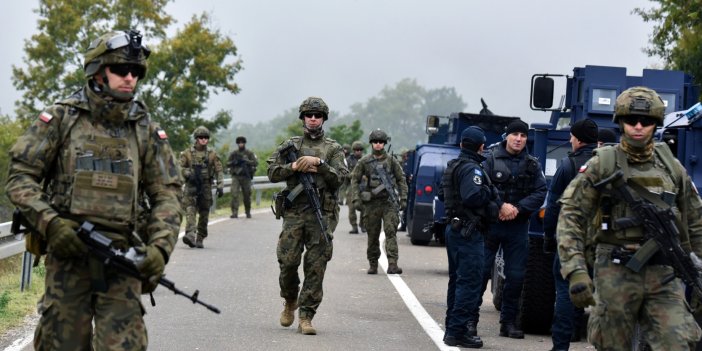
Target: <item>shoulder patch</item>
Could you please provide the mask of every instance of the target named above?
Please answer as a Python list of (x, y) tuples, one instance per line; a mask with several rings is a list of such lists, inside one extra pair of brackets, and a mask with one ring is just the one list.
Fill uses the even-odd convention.
[(53, 116), (47, 112), (43, 112), (39, 115), (39, 119), (44, 122), (46, 123), (50, 123), (50, 122), (53, 118)]
[(166, 134), (165, 130), (159, 128), (157, 131), (157, 134), (160, 139), (165, 140), (163, 139), (168, 139), (167, 132)]
[(583, 173), (587, 170), (588, 166), (588, 164), (586, 163), (584, 164), (580, 167), (578, 171), (579, 173)]
[(483, 182), (482, 177), (482, 176), (476, 174), (476, 175), (473, 176), (473, 182), (477, 185), (482, 185)]
[(475, 174), (479, 176), (482, 176), (483, 174), (480, 168), (475, 168), (474, 171)]

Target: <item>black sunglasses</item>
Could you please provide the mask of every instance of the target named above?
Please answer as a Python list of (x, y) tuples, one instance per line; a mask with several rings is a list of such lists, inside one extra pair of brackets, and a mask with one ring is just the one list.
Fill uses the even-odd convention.
[(145, 70), (143, 66), (131, 64), (117, 64), (113, 65), (106, 66), (110, 68), (111, 73), (115, 74), (121, 77), (126, 77), (130, 72), (132, 76), (141, 79), (145, 76)]
[(644, 127), (655, 125), (657, 121), (653, 118), (648, 116), (632, 115), (627, 115), (621, 117), (622, 122), (631, 126), (635, 126), (639, 123)]
[(209, 137), (207, 136), (199, 136), (196, 138), (201, 139), (209, 139)]
[(319, 119), (324, 118), (324, 115), (320, 113), (306, 113), (305, 112), (304, 117), (308, 118)]
[(377, 140), (372, 140), (371, 143), (374, 144), (385, 144), (385, 141)]

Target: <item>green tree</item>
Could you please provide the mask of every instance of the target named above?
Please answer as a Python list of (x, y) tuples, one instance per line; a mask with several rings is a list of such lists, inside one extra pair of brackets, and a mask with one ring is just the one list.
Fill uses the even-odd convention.
[(650, 56), (658, 56), (663, 59), (667, 68), (681, 70), (691, 74), (696, 77), (702, 77), (702, 66), (698, 63), (702, 62), (702, 2), (682, 0), (650, 0), (660, 5), (649, 9), (637, 8), (633, 11), (642, 17), (644, 21), (656, 23), (649, 42), (651, 46), (645, 49), (646, 53)]
[(231, 119), (231, 113), (227, 111), (217, 111), (211, 120), (202, 116), (211, 93), (228, 92), (236, 94), (239, 90), (233, 80), (234, 76), (241, 68), (241, 61), (236, 58), (237, 50), (232, 40), (212, 28), (208, 15), (193, 16), (191, 20), (171, 38), (167, 38), (166, 29), (174, 22), (173, 18), (164, 12), (165, 6), (171, 0), (103, 0), (97, 1), (39, 0), (38, 33), (25, 42), (24, 68), (13, 66), (13, 86), (23, 92), (22, 99), (16, 103), (16, 112), (20, 119), (30, 119), (38, 114), (40, 108), (63, 98), (84, 85), (83, 54), (92, 39), (110, 30), (140, 29), (144, 35), (144, 41), (152, 50), (145, 79), (139, 83), (138, 99), (142, 100), (150, 107), (152, 118), (161, 123), (170, 135), (174, 150), (182, 149), (188, 144), (191, 131), (198, 125), (205, 125), (213, 132), (227, 125)]
[(336, 141), (342, 145), (346, 144), (351, 145), (354, 141), (362, 139), (363, 134), (363, 130), (361, 128), (361, 121), (357, 119), (358, 120), (353, 121), (350, 125), (342, 124), (330, 127), (329, 130), (328, 136)]

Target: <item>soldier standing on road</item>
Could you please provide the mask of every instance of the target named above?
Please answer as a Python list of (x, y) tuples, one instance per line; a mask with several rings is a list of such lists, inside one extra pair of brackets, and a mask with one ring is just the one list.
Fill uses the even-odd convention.
[[(528, 252), (528, 236), (529, 218), (533, 212), (538, 210), (544, 202), (547, 191), (544, 175), (537, 159), (528, 154), (526, 148), (528, 125), (520, 120), (515, 120), (506, 127), (506, 139), (487, 152), (485, 170), (493, 183), (499, 191), (500, 199), (498, 203), (500, 207), (499, 222), (492, 226), (485, 242), (485, 263), (483, 273), (483, 293), (487, 286), (487, 281), (492, 277), (492, 269), (497, 251), (501, 245), (505, 264), (504, 271), (506, 276), (503, 291), (503, 298), (500, 313), (500, 336), (520, 339), (524, 337), (523, 331), (519, 328), (516, 321), (526, 268)], [(479, 317), (479, 309), (475, 308), (469, 321), (469, 329), (476, 327)]]
[[(613, 122), (618, 124), (623, 133), (619, 145), (597, 149), (594, 156), (581, 168), (578, 175), (565, 190), (560, 200), (562, 205), (557, 227), (557, 236), (562, 275), (569, 280), (569, 292), (574, 305), (581, 307), (594, 304), (588, 324), (588, 341), (600, 350), (631, 350), (635, 326), (639, 324), (646, 341), (653, 350), (688, 350), (702, 335), (701, 331), (687, 307), (683, 285), (678, 279), (664, 283), (674, 272), (670, 264), (659, 251), (643, 264), (638, 273), (625, 266), (629, 257), (634, 258), (644, 239), (644, 228), (640, 225), (624, 228), (619, 227), (617, 220), (634, 216), (628, 203), (614, 192), (612, 183), (599, 190), (593, 187), (619, 170), (623, 173), (624, 183), (616, 186), (632, 189), (637, 195), (672, 193), (674, 197), (668, 202), (661, 200), (675, 215), (679, 230), (679, 240), (684, 250), (702, 257), (702, 203), (686, 171), (665, 143), (654, 143), (653, 136), (656, 126), (663, 125), (665, 104), (656, 92), (646, 87), (633, 87), (622, 92), (616, 99)], [(586, 242), (595, 244), (594, 285), (588, 274), (585, 257)], [(593, 237), (588, 238), (593, 214), (600, 219)]]
[[(358, 218), (356, 212), (358, 211), (362, 220), (363, 216), (363, 211), (362, 206), (357, 208), (354, 201), (355, 195), (350, 184), (351, 180), (350, 177), (358, 162), (363, 156), (363, 144), (359, 141), (354, 141), (352, 145), (352, 154), (348, 155), (346, 159), (347, 165), (350, 173), (349, 176), (349, 185), (347, 189), (347, 201), (349, 213), (349, 219), (352, 229), (349, 233), (352, 234), (359, 234), (359, 227)], [(363, 232), (365, 232), (365, 227), (361, 219), (360, 227)]]
[[(142, 36), (136, 31), (114, 31), (103, 35), (91, 43), (85, 55), (84, 66), (87, 84), (68, 98), (46, 108), (10, 150), (11, 160), (6, 192), (11, 201), (19, 208), (28, 222), (33, 224), (46, 247), (46, 290), (38, 304), (39, 320), (34, 337), (34, 349), (42, 350), (147, 350), (147, 336), (139, 294), (154, 291), (154, 281), (160, 278), (176, 242), (182, 215), (179, 200), (181, 184), (177, 166), (165, 132), (150, 120), (145, 106), (134, 98), (137, 84), (146, 74), (146, 60), (150, 52), (141, 42)], [(102, 269), (101, 262), (91, 258), (85, 245), (75, 231), (83, 221), (89, 221), (113, 241), (116, 250), (139, 245), (146, 256), (138, 269), (146, 279), (142, 281), (111, 269)], [(137, 228), (137, 197), (143, 194), (151, 205), (144, 228)]]
[(444, 339), (445, 345), (473, 348), (481, 348), (483, 344), (475, 328), (467, 329), (471, 311), (479, 307), (482, 301), (481, 283), (484, 260), (483, 235), (488, 230), (489, 222), (497, 219), (496, 190), (490, 186), (490, 180), (480, 164), (486, 159), (481, 155), (486, 140), (483, 130), (478, 127), (472, 126), (465, 129), (461, 134), (461, 152), (458, 158), (450, 161), (443, 174), (439, 196), (446, 206), (447, 217), (451, 219), (446, 228), (445, 233), (449, 272), (449, 278), (447, 294), (446, 329)]
[[(311, 322), (322, 300), (323, 292), (322, 285), (327, 264), (333, 253), (332, 234), (338, 223), (339, 207), (336, 196), (343, 177), (348, 174), (341, 146), (332, 139), (324, 137), (323, 123), (328, 119), (329, 108), (320, 97), (309, 97), (303, 101), (299, 109), (299, 117), (303, 123), (304, 135), (293, 137), (284, 142), (268, 158), (268, 176), (271, 182), (286, 181), (286, 188), (283, 192), (287, 205), (283, 211), (283, 229), (279, 237), (277, 248), (277, 256), (280, 269), (279, 283), (281, 290), (280, 294), (285, 300), (285, 306), (280, 317), (280, 325), (287, 327), (294, 323), (294, 313), (299, 305), (299, 321), (298, 331), (306, 335), (315, 335), (316, 331)], [(299, 172), (310, 173), (318, 190), (323, 219), (327, 225), (327, 234), (323, 232), (299, 179)], [(298, 271), (303, 250), (306, 250), (304, 257), (304, 281), (301, 291)], [(293, 162), (287, 162), (284, 152), (293, 146), (299, 158)], [(330, 241), (325, 241), (324, 236)]]
[(190, 247), (204, 248), (203, 241), (208, 235), (208, 220), (210, 208), (213, 204), (212, 191), (212, 185), (216, 181), (217, 193), (218, 198), (223, 196), (223, 169), (221, 161), (213, 149), (208, 148), (210, 134), (208, 129), (203, 126), (198, 126), (193, 133), (195, 141), (194, 145), (180, 154), (180, 162), (182, 175), (186, 182), (183, 197), (183, 204), (186, 214), (186, 232), (181, 241)]
[(258, 160), (255, 154), (246, 148), (246, 138), (242, 136), (236, 137), (236, 142), (238, 149), (231, 152), (229, 156), (227, 165), (230, 169), (231, 179), (231, 214), (230, 218), (238, 218), (239, 200), (239, 190), (241, 190), (245, 209), (246, 218), (251, 218), (251, 193), (252, 185), (251, 181), (256, 171), (258, 164)]
[[(368, 274), (377, 274), (378, 260), (380, 256), (379, 236), (382, 226), (386, 236), (385, 247), (388, 259), (387, 274), (402, 274), (402, 269), (397, 265), (398, 257), (398, 249), (396, 237), (397, 228), (399, 223), (399, 211), (405, 209), (408, 189), (401, 165), (394, 157), (390, 157), (384, 148), (389, 140), (388, 134), (379, 129), (370, 132), (369, 139), (372, 149), (372, 153), (361, 158), (358, 162), (351, 177), (352, 192), (354, 195), (355, 207), (363, 206), (363, 214), (368, 235), (367, 258), (369, 262)], [(387, 177), (390, 187), (382, 181), (381, 177)], [(399, 202), (393, 201), (391, 194), (395, 195)], [(365, 176), (366, 182), (362, 181)]]
[[(570, 141), (573, 151), (563, 158), (551, 181), (548, 195), (544, 221), (544, 240), (543, 249), (545, 253), (550, 254), (556, 253), (556, 229), (560, 205), (557, 201), (570, 182), (577, 175), (580, 168), (585, 162), (591, 158), (593, 151), (597, 145), (598, 128), (595, 122), (590, 119), (576, 121), (570, 129)], [(575, 318), (581, 313), (576, 313), (568, 293), (568, 281), (563, 278), (560, 273), (561, 266), (558, 255), (554, 256), (553, 269), (556, 291), (555, 311), (551, 329), (552, 331), (553, 351), (569, 350), (571, 340), (579, 340), (579, 328)]]

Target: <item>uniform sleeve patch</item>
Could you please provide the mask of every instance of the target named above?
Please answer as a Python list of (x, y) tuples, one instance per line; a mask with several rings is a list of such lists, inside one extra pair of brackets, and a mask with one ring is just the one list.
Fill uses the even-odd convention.
[(482, 172), (479, 168), (475, 168), (474, 171), (475, 174), (482, 177), (483, 173)]
[(157, 134), (161, 140), (169, 138), (168, 137), (165, 131), (166, 130), (160, 129), (158, 131), (157, 129)]
[(584, 173), (587, 169), (588, 167), (587, 163), (585, 164), (584, 164), (580, 167), (578, 172), (580, 173)]
[(474, 175), (473, 180), (473, 182), (477, 185), (482, 185), (483, 181), (482, 178), (483, 177), (479, 175)]
[(53, 116), (47, 112), (43, 112), (39, 115), (39, 119), (44, 122), (46, 123), (50, 123), (50, 122), (53, 118)]

